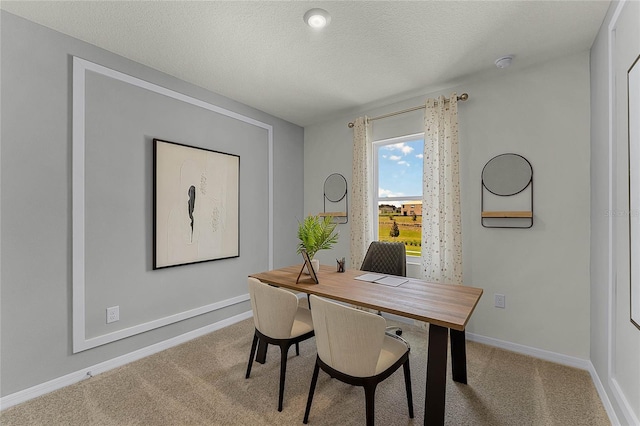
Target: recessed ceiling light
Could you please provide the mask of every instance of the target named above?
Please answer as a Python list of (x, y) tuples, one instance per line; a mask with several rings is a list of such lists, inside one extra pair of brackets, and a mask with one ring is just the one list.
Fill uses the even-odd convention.
[(512, 55), (509, 55), (498, 58), (495, 62), (496, 67), (502, 69), (509, 67), (512, 63), (513, 57)]
[(331, 22), (331, 17), (327, 11), (319, 8), (315, 8), (308, 11), (304, 14), (304, 21), (312, 28), (317, 29), (321, 29), (327, 26)]

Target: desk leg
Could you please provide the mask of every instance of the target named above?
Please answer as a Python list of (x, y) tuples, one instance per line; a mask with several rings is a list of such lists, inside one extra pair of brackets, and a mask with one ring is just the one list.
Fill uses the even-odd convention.
[(424, 425), (444, 425), (445, 411), (446, 379), (448, 328), (430, 324), (429, 329), (426, 393), (425, 404)]
[(262, 364), (265, 364), (266, 360), (267, 348), (268, 344), (261, 339), (260, 339), (258, 343), (258, 347), (255, 361)]
[(450, 329), (450, 340), (451, 348), (452, 368), (453, 380), (460, 383), (467, 384), (466, 352), (466, 347), (465, 332), (452, 329)]

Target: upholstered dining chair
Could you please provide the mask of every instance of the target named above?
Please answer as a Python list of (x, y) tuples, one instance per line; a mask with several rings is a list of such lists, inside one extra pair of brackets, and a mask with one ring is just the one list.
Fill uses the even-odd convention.
[[(360, 269), (366, 271), (375, 273), (402, 276), (406, 276), (406, 252), (405, 245), (400, 242), (392, 242), (374, 241), (370, 244)], [(398, 335), (402, 335), (402, 331), (400, 327), (387, 327), (387, 332), (394, 332)]]
[(316, 335), (317, 356), (306, 407), (303, 423), (308, 424), (310, 411), (320, 368), (332, 377), (348, 384), (365, 387), (366, 426), (374, 426), (375, 412), (375, 389), (378, 384), (393, 374), (399, 367), (403, 365), (409, 414), (410, 419), (414, 417), (410, 374), (409, 357), (410, 348), (406, 342), (400, 337), (385, 333), (386, 322), (381, 316), (336, 303), (311, 294), (310, 298), (312, 318)]
[(299, 342), (314, 337), (314, 331), (310, 310), (298, 306), (298, 300), (295, 294), (280, 288), (274, 287), (250, 277), (248, 281), (249, 291), (253, 314), (255, 329), (248, 365), (245, 378), (249, 379), (258, 342), (261, 341), (265, 343), (279, 346), (281, 353), (280, 382), (279, 388), (278, 411), (282, 411), (286, 371), (287, 357), (290, 346), (296, 344), (296, 355), (299, 355)]

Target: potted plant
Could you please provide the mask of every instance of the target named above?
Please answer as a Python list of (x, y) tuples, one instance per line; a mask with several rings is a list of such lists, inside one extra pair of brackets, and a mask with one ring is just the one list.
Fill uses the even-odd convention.
[(330, 249), (338, 240), (338, 232), (335, 230), (336, 224), (332, 222), (332, 217), (328, 216), (324, 217), (309, 215), (301, 222), (299, 222), (298, 235), (300, 242), (297, 249), (299, 255), (303, 249), (307, 252), (317, 273), (319, 266), (319, 261), (313, 257), (320, 250)]

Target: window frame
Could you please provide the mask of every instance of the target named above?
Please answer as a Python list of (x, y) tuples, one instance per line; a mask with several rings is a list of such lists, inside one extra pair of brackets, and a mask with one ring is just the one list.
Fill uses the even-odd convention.
[[(372, 149), (373, 169), (372, 173), (373, 183), (372, 205), (373, 231), (374, 242), (379, 240), (378, 230), (379, 218), (379, 203), (391, 201), (404, 201), (423, 200), (423, 193), (417, 196), (383, 197), (379, 197), (379, 151), (383, 146), (412, 141), (422, 138), (424, 147), (425, 132), (418, 133), (378, 140), (372, 141)], [(407, 255), (407, 263), (420, 263), (421, 257), (415, 256)]]

